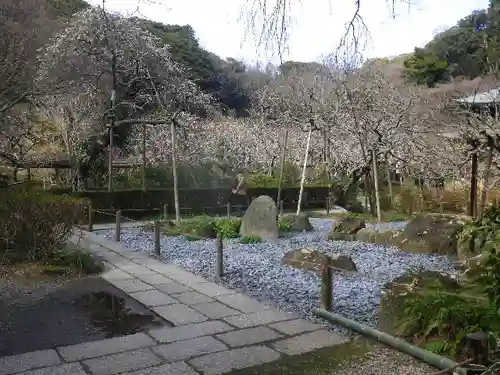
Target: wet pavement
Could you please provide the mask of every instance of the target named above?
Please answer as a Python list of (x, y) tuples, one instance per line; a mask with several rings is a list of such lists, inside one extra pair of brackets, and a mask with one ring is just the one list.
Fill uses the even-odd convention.
[(25, 288), (14, 296), (2, 293), (0, 297), (0, 357), (4, 356), (74, 344), (132, 334), (148, 330), (152, 328), (171, 325), (122, 291), (100, 278), (94, 277), (89, 277), (69, 281), (56, 286), (48, 291), (38, 293), (36, 285), (31, 289)]

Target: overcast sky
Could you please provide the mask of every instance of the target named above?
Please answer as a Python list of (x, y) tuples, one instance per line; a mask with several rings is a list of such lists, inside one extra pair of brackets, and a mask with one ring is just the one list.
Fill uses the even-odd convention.
[[(128, 14), (136, 11), (138, 2), (141, 1), (140, 12), (143, 17), (169, 24), (188, 24), (193, 27), (202, 46), (206, 49), (224, 58), (230, 57), (243, 59), (248, 62), (265, 61), (271, 58), (263, 52), (258, 52), (255, 42), (251, 36), (245, 40), (245, 24), (239, 17), (243, 2), (253, 0), (106, 0), (108, 8)], [(392, 20), (390, 0), (362, 0), (361, 14), (370, 32), (370, 37), (364, 54), (366, 58), (392, 56), (412, 51), (415, 46), (422, 46), (432, 39), (435, 32), (452, 25), (475, 9), (487, 8), (488, 0), (411, 0), (413, 4), (409, 10), (407, 5), (396, 6), (397, 18)], [(284, 56), (284, 60), (305, 61), (313, 61), (335, 49), (354, 10), (354, 0), (296, 0), (291, 16), (293, 20), (289, 45), (289, 52)], [(89, 0), (93, 4), (100, 4), (103, 0)]]

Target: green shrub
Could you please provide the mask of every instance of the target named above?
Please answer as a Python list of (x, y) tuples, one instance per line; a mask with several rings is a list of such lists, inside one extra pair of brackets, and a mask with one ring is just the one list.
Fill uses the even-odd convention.
[(258, 236), (245, 236), (241, 238), (239, 242), (242, 244), (253, 244), (260, 243), (262, 242), (262, 238)]
[(3, 240), (0, 244), (0, 253), (8, 257), (12, 255), (18, 260), (24, 259), (33, 260), (41, 259), (60, 248), (61, 244), (64, 244), (69, 237), (74, 226), (83, 220), (85, 212), (86, 201), (68, 197), (48, 195), (41, 192), (4, 192), (0, 198), (0, 236)]
[(500, 325), (498, 309), (486, 300), (477, 299), (450, 293), (439, 289), (429, 289), (406, 299), (403, 308), (403, 313), (398, 325), (398, 332), (405, 337), (410, 338), (418, 344), (422, 345), (427, 350), (440, 354), (446, 354), (452, 356), (458, 355), (462, 350), (462, 338), (467, 334), (479, 331), (485, 331), (500, 332)]
[(216, 232), (221, 234), (225, 238), (235, 238), (239, 237), (239, 232), (241, 225), (241, 219), (237, 218), (233, 218), (229, 219), (225, 218), (220, 218), (215, 220), (214, 224)]
[(393, 206), (396, 210), (396, 211), (411, 214), (424, 209), (423, 204), (423, 195), (421, 190), (410, 181), (405, 182), (398, 192), (394, 197)]

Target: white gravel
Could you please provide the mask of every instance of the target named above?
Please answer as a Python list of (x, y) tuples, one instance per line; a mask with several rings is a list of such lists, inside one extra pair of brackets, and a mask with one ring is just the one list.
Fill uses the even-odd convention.
[[(319, 321), (312, 315), (311, 310), (319, 305), (320, 284), (319, 275), (308, 271), (298, 270), (282, 264), (282, 257), (288, 251), (299, 248), (308, 247), (334, 254), (339, 254), (351, 256), (358, 268), (358, 272), (349, 274), (338, 273), (334, 274), (334, 311), (341, 315), (372, 326), (377, 324), (381, 287), (386, 283), (412, 269), (419, 268), (444, 272), (456, 277), (458, 273), (455, 260), (444, 256), (403, 252), (393, 248), (359, 242), (331, 241), (326, 239), (334, 221), (330, 219), (312, 219), (311, 221), (316, 231), (281, 238), (275, 243), (240, 244), (237, 239), (224, 241), (224, 263), (226, 274), (222, 281), (215, 280), (215, 240), (188, 241), (183, 237), (162, 237), (162, 258), (167, 262), (178, 265), (189, 271), (261, 300), (270, 302), (284, 310), (294, 312), (310, 320)], [(122, 244), (128, 247), (149, 253), (153, 252), (152, 233), (137, 229), (125, 229), (121, 235)], [(402, 228), (405, 223), (389, 223), (374, 225), (379, 230)], [(111, 230), (104, 233), (108, 239), (113, 239), (115, 232)]]

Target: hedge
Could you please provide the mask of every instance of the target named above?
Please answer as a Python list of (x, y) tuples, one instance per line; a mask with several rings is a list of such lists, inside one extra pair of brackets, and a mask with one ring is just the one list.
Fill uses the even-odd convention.
[[(143, 211), (161, 213), (164, 204), (168, 204), (171, 213), (174, 206), (174, 198), (173, 189), (150, 189), (143, 191), (139, 189), (121, 190), (110, 192), (102, 190), (91, 190), (71, 193), (68, 189), (53, 189), (49, 191), (54, 194), (61, 194), (90, 199), (94, 209), (119, 209), (123, 211)], [(179, 189), (179, 203), (184, 212), (193, 214), (208, 213), (213, 214), (226, 212), (225, 206), (231, 193), (231, 189)], [(302, 202), (303, 209), (324, 208), (329, 192), (329, 187), (305, 187)], [(283, 188), (281, 195), (285, 207), (291, 207), (297, 202), (300, 188)], [(267, 195), (277, 200), (277, 188), (249, 188), (248, 193), (252, 200), (261, 195)]]

